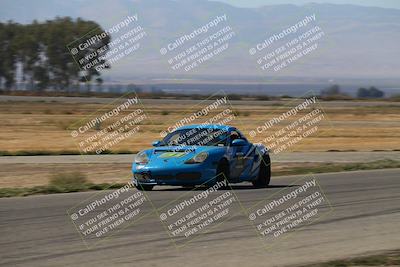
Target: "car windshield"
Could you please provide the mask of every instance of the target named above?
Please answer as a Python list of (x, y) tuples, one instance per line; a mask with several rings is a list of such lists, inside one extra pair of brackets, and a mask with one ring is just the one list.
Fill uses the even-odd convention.
[(175, 146), (179, 145), (184, 146), (227, 146), (228, 132), (220, 129), (208, 128), (191, 128), (189, 129), (183, 129), (175, 131), (167, 135), (161, 142), (160, 146)]

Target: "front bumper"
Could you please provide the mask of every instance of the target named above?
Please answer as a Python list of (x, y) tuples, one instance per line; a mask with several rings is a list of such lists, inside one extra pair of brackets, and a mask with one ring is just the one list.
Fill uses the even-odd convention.
[(132, 166), (132, 171), (133, 175), (132, 182), (137, 185), (141, 184), (144, 185), (199, 185), (204, 183), (210, 180), (215, 177), (216, 173), (216, 168), (213, 166), (208, 166), (204, 164), (186, 164), (181, 166), (167, 167), (155, 167), (143, 165), (139, 165), (134, 163)]

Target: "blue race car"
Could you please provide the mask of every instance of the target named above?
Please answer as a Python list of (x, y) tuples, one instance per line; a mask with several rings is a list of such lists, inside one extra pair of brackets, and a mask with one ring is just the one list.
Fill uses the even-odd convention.
[(201, 185), (211, 186), (220, 181), (226, 181), (231, 184), (246, 181), (252, 182), (255, 187), (267, 187), (270, 181), (271, 168), (268, 150), (262, 145), (250, 143), (236, 127), (221, 125), (189, 125), (181, 127), (166, 135), (163, 140), (153, 142), (154, 148), (141, 151), (136, 156), (132, 166), (133, 182), (139, 190), (152, 190), (155, 185), (168, 185), (190, 187)]

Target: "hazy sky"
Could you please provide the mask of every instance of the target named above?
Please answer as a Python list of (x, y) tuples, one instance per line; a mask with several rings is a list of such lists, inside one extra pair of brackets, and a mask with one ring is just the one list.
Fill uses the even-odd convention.
[(395, 8), (400, 9), (400, 0), (215, 0), (217, 1), (229, 3), (236, 6), (247, 7), (255, 7), (264, 5), (281, 4), (303, 4), (312, 2), (321, 3), (347, 4), (361, 5), (366, 6), (373, 6), (389, 8)]

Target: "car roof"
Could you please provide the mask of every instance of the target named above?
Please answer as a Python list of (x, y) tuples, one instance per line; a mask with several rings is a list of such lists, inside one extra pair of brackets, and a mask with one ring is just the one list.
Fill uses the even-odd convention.
[(178, 128), (175, 130), (190, 129), (197, 128), (202, 129), (206, 129), (211, 128), (220, 130), (224, 130), (229, 132), (230, 131), (236, 130), (236, 128), (231, 126), (226, 125), (208, 124), (195, 124), (191, 125), (186, 125)]

